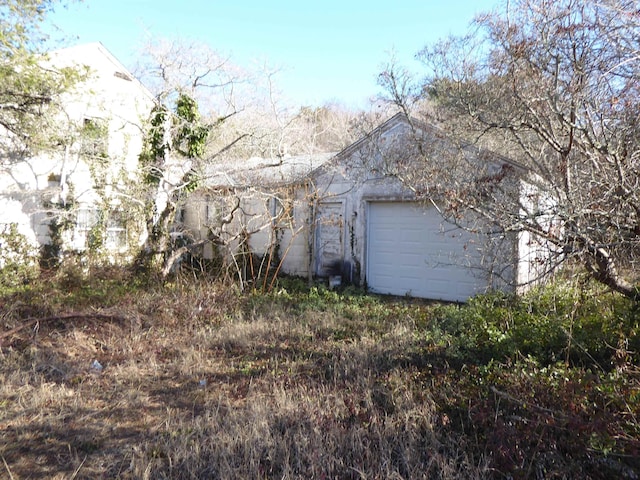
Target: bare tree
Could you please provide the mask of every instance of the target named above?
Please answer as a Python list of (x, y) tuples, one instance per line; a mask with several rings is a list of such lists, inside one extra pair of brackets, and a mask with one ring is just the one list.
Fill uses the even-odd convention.
[(203, 239), (176, 248), (172, 243), (173, 234), (183, 233), (182, 239), (189, 232), (172, 232), (176, 227), (176, 214), (184, 204), (189, 194), (207, 183), (208, 175), (217, 170), (214, 165), (249, 157), (256, 152), (266, 152), (275, 158), (274, 147), (281, 138), (279, 118), (287, 115), (279, 105), (273, 82), (274, 73), (266, 68), (251, 71), (241, 68), (225, 57), (205, 45), (173, 41), (156, 41), (147, 46), (137, 74), (155, 93), (157, 102), (148, 124), (147, 147), (140, 158), (146, 185), (146, 219), (148, 236), (135, 264), (145, 270), (156, 269), (165, 275), (170, 271), (172, 264), (190, 249), (194, 249), (212, 239)]
[(328, 103), (319, 107), (312, 107), (308, 106), (302, 107), (292, 116), (286, 132), (292, 154), (298, 154), (322, 152), (338, 152), (355, 141), (359, 132), (359, 121), (360, 113), (337, 103)]
[[(185, 197), (197, 187), (200, 180), (201, 164), (210, 144), (210, 137), (214, 129), (235, 113), (232, 94), (235, 80), (232, 66), (216, 52), (203, 46), (176, 41), (158, 40), (147, 45), (136, 73), (155, 94), (156, 104), (151, 111), (145, 128), (146, 134), (145, 146), (139, 157), (143, 201), (147, 235), (146, 239), (135, 260), (136, 268), (146, 272), (157, 271), (166, 274), (172, 266), (166, 263), (176, 261), (176, 256), (171, 255), (172, 243), (172, 230), (177, 212)], [(203, 117), (198, 99), (208, 103), (209, 109)]]
[[(450, 38), (423, 49), (418, 56), (429, 71), (425, 82), (411, 84), (396, 67), (380, 75), (392, 101), (409, 114), (420, 117), (420, 107), (428, 106), (430, 117), (461, 148), (449, 150), (449, 158), (423, 155), (423, 168), (408, 180), (417, 187), (437, 183), (436, 178), (445, 179), (439, 198), (445, 201), (450, 215), (461, 209), (473, 211), (500, 233), (525, 233), (551, 247), (548, 268), (570, 260), (578, 260), (594, 278), (627, 297), (640, 300), (640, 292), (630, 275), (638, 258), (640, 234), (640, 82), (640, 11), (635, 0), (512, 0), (505, 3), (502, 10), (477, 16), (465, 38)], [(525, 196), (508, 194), (513, 186), (504, 170), (464, 176), (460, 152), (472, 145), (488, 148), (513, 159), (527, 169), (521, 173)]]

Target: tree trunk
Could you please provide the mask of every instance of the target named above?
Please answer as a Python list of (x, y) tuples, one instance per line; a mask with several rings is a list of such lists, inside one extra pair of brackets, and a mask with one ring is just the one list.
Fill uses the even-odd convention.
[(640, 301), (640, 289), (632, 284), (622, 277), (612, 257), (604, 248), (598, 247), (593, 247), (590, 252), (591, 255), (586, 265), (588, 270), (593, 278), (615, 291), (636, 302)]
[(165, 273), (165, 257), (169, 253), (171, 240), (170, 229), (175, 217), (176, 206), (174, 202), (168, 201), (165, 207), (157, 220), (149, 218), (147, 222), (148, 235), (145, 242), (134, 261), (134, 268), (137, 273), (149, 275), (156, 273), (160, 274), (164, 278), (169, 272)]

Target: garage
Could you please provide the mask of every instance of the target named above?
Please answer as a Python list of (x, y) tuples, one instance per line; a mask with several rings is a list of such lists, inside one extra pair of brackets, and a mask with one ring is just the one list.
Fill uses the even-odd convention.
[(435, 208), (411, 202), (368, 202), (366, 281), (371, 292), (452, 301), (465, 301), (471, 296), (484, 290), (486, 283), (481, 270), (477, 268), (481, 260), (479, 242), (472, 234), (445, 222)]

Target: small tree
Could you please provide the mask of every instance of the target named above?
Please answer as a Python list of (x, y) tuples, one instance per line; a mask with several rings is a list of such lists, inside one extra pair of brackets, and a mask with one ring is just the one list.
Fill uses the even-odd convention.
[[(526, 233), (552, 246), (548, 269), (567, 260), (579, 260), (594, 278), (630, 298), (640, 299), (638, 287), (619, 265), (635, 265), (640, 237), (640, 94), (640, 10), (633, 0), (604, 0), (597, 2), (582, 0), (510, 0), (501, 11), (477, 16), (467, 37), (447, 39), (425, 49), (417, 56), (430, 71), (425, 83), (412, 83), (395, 67), (380, 75), (393, 101), (410, 114), (419, 116), (419, 106), (428, 106), (431, 121), (435, 121), (462, 147), (472, 144), (490, 148), (517, 161), (526, 167), (527, 197), (507, 195), (508, 187), (500, 173), (477, 181), (460, 181), (458, 168), (442, 168), (439, 172), (450, 186), (443, 198), (449, 206), (463, 207), (479, 214), (500, 233)], [(412, 182), (429, 184), (433, 165), (453, 160), (459, 152), (451, 152), (450, 158), (425, 158), (424, 174)]]
[(15, 160), (21, 152), (35, 148), (50, 147), (56, 145), (58, 138), (52, 132), (53, 120), (58, 110), (56, 101), (60, 94), (70, 88), (80, 77), (80, 73), (72, 68), (56, 69), (47, 65), (46, 57), (38, 51), (44, 44), (44, 37), (38, 28), (57, 2), (53, 0), (6, 0), (0, 4), (0, 17), (2, 21), (0, 28), (0, 126), (4, 131), (4, 139), (0, 144), (0, 150), (3, 154), (3, 162)]
[(180, 92), (173, 111), (161, 104), (156, 106), (152, 111), (144, 150), (139, 157), (144, 181), (149, 188), (146, 204), (147, 239), (137, 259), (138, 266), (144, 270), (160, 267), (166, 272), (171, 265), (165, 265), (164, 260), (170, 252), (171, 242), (171, 230), (179, 203), (183, 196), (193, 191), (198, 186), (198, 174), (194, 168), (194, 161), (201, 158), (204, 153), (211, 126), (202, 124), (196, 101), (186, 94)]
[[(86, 75), (82, 69), (69, 67), (59, 68), (52, 64), (46, 54), (42, 53), (46, 46), (46, 37), (40, 29), (47, 16), (59, 2), (55, 0), (7, 0), (0, 3), (0, 128), (0, 173), (19, 182), (14, 173), (26, 164), (26, 171), (34, 171), (32, 162), (34, 154), (45, 151), (60, 152), (74, 142), (69, 128), (60, 121), (63, 114), (59, 99)], [(57, 233), (65, 222), (67, 212), (57, 209), (55, 203), (47, 199), (45, 209), (51, 216), (50, 225)], [(52, 238), (52, 243), (43, 249), (45, 263), (55, 256), (55, 244), (60, 238)], [(21, 251), (6, 242), (0, 248), (4, 256), (8, 251), (16, 262), (15, 252), (31, 250), (27, 245)], [(33, 260), (26, 255), (23, 259), (25, 266), (31, 266)], [(14, 244), (19, 237), (12, 236)]]
[(145, 150), (140, 157), (145, 184), (147, 239), (137, 258), (136, 266), (151, 273), (153, 269), (165, 276), (183, 253), (200, 246), (208, 240), (199, 240), (189, 245), (173, 245), (172, 240), (176, 214), (191, 192), (206, 180), (207, 172), (212, 165), (236, 155), (247, 158), (272, 141), (278, 135), (272, 135), (271, 121), (259, 121), (279, 110), (275, 107), (270, 72), (266, 76), (266, 83), (260, 74), (245, 71), (206, 45), (190, 43), (178, 40), (151, 41), (146, 47), (138, 69), (138, 76), (156, 94), (157, 104), (150, 116)]

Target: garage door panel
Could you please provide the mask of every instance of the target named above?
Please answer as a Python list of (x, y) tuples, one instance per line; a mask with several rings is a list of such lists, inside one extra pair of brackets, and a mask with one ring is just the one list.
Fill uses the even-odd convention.
[(407, 264), (406, 267), (407, 269), (420, 268), (423, 258), (421, 255), (415, 254), (408, 254), (408, 253), (400, 256), (401, 260)]
[(444, 222), (435, 208), (423, 208), (415, 204), (404, 202), (373, 202), (369, 204), (368, 229), (367, 280), (370, 289), (374, 292), (458, 301), (463, 301), (484, 288), (485, 280), (475, 275), (477, 271), (471, 270), (467, 267), (479, 263), (478, 245), (477, 240), (464, 231)]
[(449, 290), (450, 286), (449, 282), (443, 281), (434, 280), (430, 282), (430, 287), (436, 296), (440, 295), (441, 296), (446, 296), (451, 293)]

